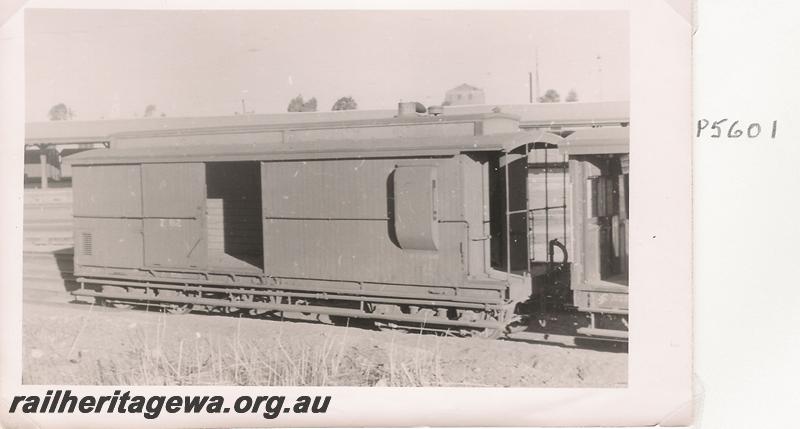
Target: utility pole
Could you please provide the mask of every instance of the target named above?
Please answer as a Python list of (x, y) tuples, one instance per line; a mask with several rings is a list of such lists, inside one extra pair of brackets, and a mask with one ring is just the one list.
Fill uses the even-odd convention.
[(603, 101), (603, 85), (602, 74), (603, 70), (602, 65), (602, 57), (599, 55), (596, 56), (598, 71), (598, 83), (599, 101)]
[(533, 102), (533, 91), (532, 78), (532, 74), (533, 73), (529, 72), (529, 103), (532, 104)]
[(536, 100), (538, 101), (540, 97), (539, 66), (538, 45), (535, 50), (535, 61), (536, 83)]

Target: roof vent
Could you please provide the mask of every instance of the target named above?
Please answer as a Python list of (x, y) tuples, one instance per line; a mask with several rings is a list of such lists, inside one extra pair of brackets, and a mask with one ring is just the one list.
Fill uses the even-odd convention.
[(418, 113), (423, 115), (427, 110), (424, 105), (418, 102), (399, 102), (398, 105), (398, 117), (416, 117)]

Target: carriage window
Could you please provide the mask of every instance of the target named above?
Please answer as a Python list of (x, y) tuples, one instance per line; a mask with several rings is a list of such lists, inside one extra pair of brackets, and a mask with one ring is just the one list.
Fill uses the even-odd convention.
[(412, 250), (438, 250), (438, 198), (436, 190), (437, 174), (436, 167), (430, 166), (397, 166), (394, 172), (394, 224), (396, 237), (401, 248)]

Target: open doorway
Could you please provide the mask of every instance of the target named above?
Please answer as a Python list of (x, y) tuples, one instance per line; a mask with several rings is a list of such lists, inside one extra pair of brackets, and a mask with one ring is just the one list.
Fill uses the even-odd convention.
[[(582, 219), (575, 219), (582, 223), (583, 241), (578, 250), (583, 252), (584, 277), (587, 281), (624, 286), (628, 286), (628, 188), (627, 155), (613, 154), (575, 156), (576, 177), (581, 179), (574, 188), (583, 198)], [(583, 181), (583, 190), (576, 186)]]
[(628, 285), (628, 189), (627, 156), (615, 155), (607, 155), (602, 157), (597, 156), (591, 161), (598, 170), (598, 174), (588, 177), (586, 185), (589, 232), (597, 235), (591, 242), (597, 254), (599, 276), (601, 280), (626, 286)]
[(206, 164), (207, 191), (206, 196), (206, 218), (208, 242), (208, 259), (210, 268), (230, 270), (263, 271), (263, 242), (260, 162), (217, 162)]

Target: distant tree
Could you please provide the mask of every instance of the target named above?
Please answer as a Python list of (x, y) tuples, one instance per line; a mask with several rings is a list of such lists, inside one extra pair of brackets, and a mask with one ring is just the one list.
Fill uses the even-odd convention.
[(315, 112), (317, 109), (317, 101), (315, 97), (313, 97), (307, 101), (304, 101), (302, 95), (299, 95), (291, 100), (290, 101), (286, 111), (291, 112)]
[(146, 106), (145, 111), (143, 115), (143, 117), (147, 118), (148, 117), (152, 117), (156, 112), (156, 107), (154, 104), (150, 104)]
[(302, 110), (304, 112), (316, 112), (317, 110), (317, 99), (313, 97), (307, 101), (308, 102), (303, 103)]
[(541, 103), (560, 102), (560, 96), (558, 92), (556, 90), (552, 89), (548, 89), (543, 97), (539, 97), (538, 101)]
[(290, 112), (301, 112), (302, 110), (304, 101), (302, 95), (299, 95), (291, 100), (290, 101), (286, 111)]
[(337, 100), (332, 107), (331, 111), (350, 110), (356, 110), (358, 107), (357, 103), (351, 96), (345, 96), (347, 97), (342, 97)]
[(577, 102), (578, 100), (578, 96), (575, 90), (573, 89), (571, 89), (568, 94), (565, 100), (567, 102)]
[(72, 119), (75, 115), (71, 108), (68, 108), (64, 103), (60, 103), (51, 107), (49, 111), (49, 117), (51, 121), (66, 120)]

